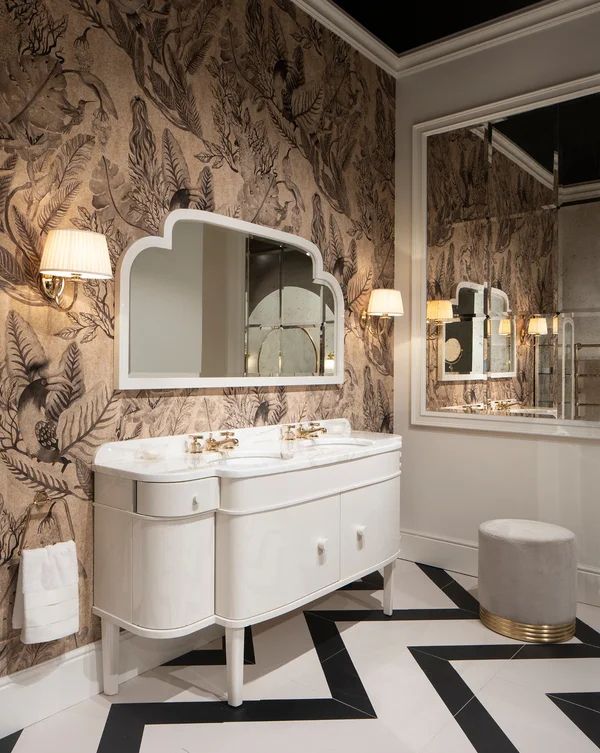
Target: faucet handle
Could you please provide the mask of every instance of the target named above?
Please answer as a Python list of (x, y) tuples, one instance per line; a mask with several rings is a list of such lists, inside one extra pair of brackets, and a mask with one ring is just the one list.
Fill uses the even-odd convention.
[(200, 433), (191, 433), (189, 436), (187, 446), (187, 451), (190, 453), (197, 453), (202, 452), (203, 446), (202, 442), (204, 439), (204, 434)]

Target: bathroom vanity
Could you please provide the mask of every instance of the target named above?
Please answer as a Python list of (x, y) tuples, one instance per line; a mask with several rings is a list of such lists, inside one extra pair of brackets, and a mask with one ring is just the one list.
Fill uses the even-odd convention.
[(95, 456), (94, 549), (94, 611), (102, 620), (104, 693), (118, 693), (118, 636), (120, 626), (139, 636), (161, 639), (187, 635), (212, 624), (223, 625), (226, 637), (228, 702), (232, 707), (242, 704), (244, 628), (290, 611), (374, 571), (384, 569), (384, 613), (392, 613), (392, 575), (400, 544), (400, 436), (353, 431), (345, 418), (321, 422), (326, 433), (317, 432), (315, 437), (291, 439), (285, 427), (278, 426), (235, 430), (236, 446), (227, 450), (190, 452), (189, 438), (181, 436), (131, 440), (104, 444)]

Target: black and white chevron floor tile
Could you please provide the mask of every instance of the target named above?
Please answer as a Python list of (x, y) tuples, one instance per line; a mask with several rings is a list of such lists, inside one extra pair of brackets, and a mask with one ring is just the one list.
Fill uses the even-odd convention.
[(0, 753), (248, 753), (284, 750), (288, 753), (359, 753), (369, 749), (403, 753), (591, 753), (600, 749), (600, 608), (581, 605), (576, 638), (565, 644), (548, 646), (524, 645), (488, 631), (477, 621), (476, 579), (399, 560), (397, 567), (394, 616), (386, 617), (381, 613), (382, 579), (375, 575), (284, 617), (246, 632), (245, 704), (233, 710), (224, 702), (225, 682), (224, 652), (220, 642), (189, 653), (125, 684), (114, 701), (99, 695), (0, 741)]

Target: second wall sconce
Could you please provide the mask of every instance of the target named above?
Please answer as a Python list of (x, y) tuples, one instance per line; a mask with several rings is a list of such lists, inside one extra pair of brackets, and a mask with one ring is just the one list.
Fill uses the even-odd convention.
[(372, 290), (367, 309), (362, 311), (360, 318), (360, 323), (363, 328), (369, 324), (371, 318), (377, 317), (381, 321), (388, 320), (393, 317), (403, 316), (404, 312), (402, 297), (400, 290), (380, 288)]
[(59, 308), (68, 309), (72, 303), (66, 306), (64, 298), (65, 285), (67, 280), (74, 282), (88, 279), (107, 280), (113, 277), (106, 237), (100, 233), (75, 229), (54, 229), (49, 232), (45, 243), (39, 270), (41, 277), (42, 289), (47, 298), (53, 301)]

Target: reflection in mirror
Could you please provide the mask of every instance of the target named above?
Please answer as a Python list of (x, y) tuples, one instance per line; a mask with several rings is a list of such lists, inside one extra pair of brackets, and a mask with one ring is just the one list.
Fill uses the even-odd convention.
[(425, 390), (427, 411), (477, 412), (556, 421), (600, 421), (600, 94), (593, 94), (496, 119), (478, 125), (430, 135), (427, 139), (427, 310), (436, 302), (453, 301), (453, 321), (428, 322)]
[(147, 247), (133, 259), (129, 279), (129, 377), (235, 378), (240, 377), (311, 377), (334, 374), (336, 354), (336, 308), (332, 288), (315, 281), (312, 255), (301, 248), (218, 225), (183, 219), (175, 222), (172, 229), (172, 250), (161, 247)]

